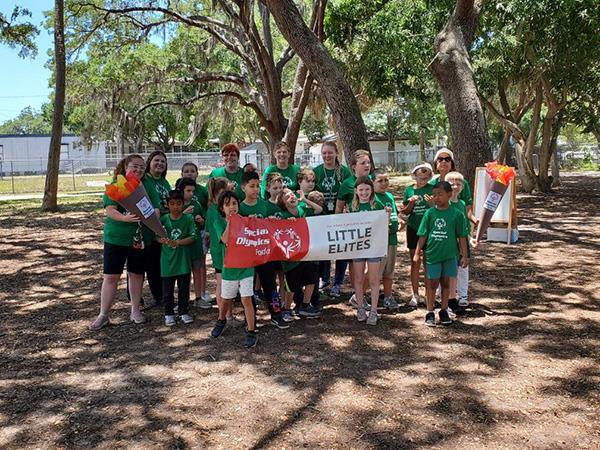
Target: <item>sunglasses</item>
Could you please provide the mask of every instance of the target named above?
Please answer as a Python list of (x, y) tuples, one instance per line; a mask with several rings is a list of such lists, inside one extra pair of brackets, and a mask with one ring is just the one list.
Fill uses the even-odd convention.
[(452, 162), (452, 158), (449, 156), (447, 157), (438, 157), (437, 161), (440, 162), (438, 161)]

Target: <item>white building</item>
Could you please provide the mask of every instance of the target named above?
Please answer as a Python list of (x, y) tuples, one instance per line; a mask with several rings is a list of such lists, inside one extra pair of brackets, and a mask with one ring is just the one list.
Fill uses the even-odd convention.
[[(47, 134), (37, 135), (0, 135), (0, 170), (3, 174), (12, 172), (16, 174), (38, 174), (45, 173), (47, 166), (48, 151), (50, 145), (51, 135)], [(107, 167), (106, 160), (106, 142), (95, 142), (89, 148), (83, 145), (80, 137), (73, 135), (63, 135), (61, 144), (60, 171), (77, 173), (82, 171), (95, 172), (105, 171)]]

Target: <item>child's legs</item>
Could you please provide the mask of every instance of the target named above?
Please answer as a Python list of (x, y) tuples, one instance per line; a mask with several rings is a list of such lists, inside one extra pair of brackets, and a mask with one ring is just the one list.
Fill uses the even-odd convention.
[(302, 279), (304, 281), (303, 303), (306, 307), (306, 305), (310, 304), (314, 292), (318, 294), (318, 290), (315, 283), (318, 281), (319, 277), (318, 265), (312, 262), (301, 262), (302, 269), (301, 271), (302, 275)]
[(460, 267), (458, 268), (457, 281), (457, 292), (459, 298), (468, 298), (468, 294), (469, 272), (469, 266), (465, 267), (466, 268)]
[(381, 261), (379, 273), (383, 283), (384, 297), (389, 297), (392, 295), (393, 277), (395, 269), (396, 257), (397, 250), (395, 245), (390, 245), (388, 248), (388, 255)]
[[(202, 255), (202, 266), (199, 274), (200, 278), (200, 295), (204, 295), (206, 292), (206, 281), (207, 277), (206, 260), (206, 255)], [(195, 284), (195, 289), (196, 289), (196, 285)], [(196, 290), (195, 291), (196, 294)]]
[(165, 311), (165, 315), (174, 315), (174, 291), (175, 287), (176, 277), (162, 277), (162, 297)]
[(280, 311), (280, 306), (275, 294), (276, 290), (275, 273), (273, 264), (270, 262), (256, 267), (255, 269), (258, 281), (262, 287), (264, 295), (264, 299), (267, 304), (269, 311), (271, 315), (278, 314)]
[(195, 298), (199, 298), (205, 292), (202, 288), (203, 272), (205, 268), (198, 265), (193, 268), (192, 270), (194, 290)]
[(410, 255), (410, 283), (412, 287), (413, 294), (419, 295), (419, 266), (421, 265), (421, 261), (416, 262), (412, 261), (415, 256), (415, 249), (412, 248), (408, 251)]
[(452, 294), (454, 295), (456, 287), (456, 280), (457, 270), (458, 266), (456, 258), (451, 258), (440, 263), (441, 265), (441, 305), (442, 309), (446, 309), (448, 305), (448, 300)]
[(101, 290), (101, 297), (100, 314), (108, 315), (115, 297), (118, 285), (119, 280), (122, 275), (116, 274), (103, 274), (103, 280)]
[(351, 267), (353, 268), (353, 278), (356, 300), (358, 307), (364, 307), (364, 280), (365, 260), (363, 259), (361, 260), (354, 260)]
[(451, 286), (455, 283), (456, 279), (444, 276), (440, 279), (441, 291), (441, 309), (446, 309), (448, 306), (448, 299), (450, 298)]
[(190, 274), (184, 274), (176, 277), (178, 289), (178, 314), (181, 315), (188, 314), (189, 310), (190, 286)]
[(435, 294), (437, 289), (440, 284), (440, 279), (442, 276), (442, 262), (429, 264), (431, 263), (426, 264), (426, 285), (427, 307), (428, 311), (433, 311), (435, 302)]
[[(344, 278), (346, 270), (350, 262), (349, 260), (336, 260), (335, 265), (334, 285), (340, 285), (340, 287), (343, 283)], [(352, 265), (351, 263), (350, 266)]]
[(319, 281), (321, 277), (322, 270), (321, 269), (321, 264), (325, 261), (321, 261), (318, 263), (310, 263), (314, 265), (314, 272), (313, 270), (314, 278), (314, 286), (311, 297), (310, 303), (317, 307), (319, 306), (320, 293), (319, 290)]
[(281, 299), (285, 300), (286, 293), (285, 282), (285, 276), (283, 271), (281, 270), (276, 270), (275, 272), (276, 274), (279, 287), (279, 292)]
[(254, 290), (254, 276), (243, 279), (239, 281), (239, 291), (241, 298), (242, 303), (247, 324), (247, 329), (251, 331), (255, 330), (255, 318), (256, 320), (254, 305), (252, 299), (253, 294)]
[(331, 261), (329, 260), (325, 260), (327, 261), (320, 261), (319, 264), (319, 271), (321, 280), (325, 283), (328, 283), (330, 280), (331, 265)]
[[(448, 288), (447, 297), (448, 299), (453, 298), (457, 298), (456, 294), (457, 290), (457, 278), (449, 278), (448, 281)], [(442, 293), (442, 299), (444, 296), (443, 291)], [(443, 289), (443, 283), (442, 285), (442, 291)]]
[[(371, 290), (371, 311), (377, 311), (377, 307), (379, 298), (380, 275), (380, 265), (379, 258), (376, 258), (371, 260), (367, 260), (368, 271), (367, 272), (368, 280)], [(379, 260), (375, 263), (375, 259)]]

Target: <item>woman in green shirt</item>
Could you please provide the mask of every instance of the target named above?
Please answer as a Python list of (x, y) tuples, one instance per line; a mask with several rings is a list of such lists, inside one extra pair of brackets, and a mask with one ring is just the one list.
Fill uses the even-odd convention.
[[(147, 159), (145, 174), (143, 181), (145, 187), (149, 195), (154, 207), (159, 209), (161, 216), (168, 213), (168, 209), (167, 205), (169, 193), (172, 190), (170, 184), (166, 178), (168, 167), (166, 154), (159, 150), (150, 153)], [(144, 306), (149, 307), (157, 305), (162, 305), (162, 279), (160, 273), (160, 260), (162, 247), (160, 243), (153, 239), (151, 243), (146, 249), (146, 272), (149, 286), (153, 299)]]
[(263, 173), (261, 185), (261, 197), (268, 200), (268, 194), (266, 190), (267, 177), (271, 173), (276, 172), (282, 175), (284, 187), (290, 188), (294, 192), (298, 191), (297, 174), (300, 168), (295, 164), (290, 164), (290, 152), (287, 143), (281, 141), (276, 143), (273, 152), (276, 164), (268, 166)]
[[(140, 303), (145, 265), (145, 254), (143, 246), (149, 244), (151, 237), (149, 230), (142, 226), (138, 217), (129, 213), (105, 194), (103, 198), (105, 209), (104, 237), (103, 278), (101, 293), (101, 299), (100, 312), (96, 319), (90, 324), (89, 328), (94, 331), (99, 330), (109, 324), (109, 314), (123, 270), (127, 263), (127, 276), (129, 283), (129, 290), (131, 297), (131, 309), (130, 320), (137, 324), (145, 322), (145, 318), (140, 309)], [(138, 155), (132, 154), (121, 160), (116, 167), (113, 177), (114, 183), (119, 175), (130, 173), (140, 178), (144, 175), (144, 159)]]
[[(434, 160), (434, 166), (439, 175), (433, 177), (429, 182), (430, 186), (435, 186), (438, 181), (445, 181), (445, 178), (448, 173), (456, 170), (453, 152), (446, 148), (441, 148), (436, 153)], [(464, 201), (467, 207), (469, 215), (472, 211), (472, 202), (473, 204), (471, 190), (467, 181), (463, 179), (463, 188), (459, 196), (459, 199)]]

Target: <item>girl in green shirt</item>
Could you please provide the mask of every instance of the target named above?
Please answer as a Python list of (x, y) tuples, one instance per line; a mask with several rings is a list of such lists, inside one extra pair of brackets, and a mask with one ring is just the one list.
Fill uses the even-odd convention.
[[(379, 275), (381, 258), (362, 258), (353, 260), (353, 279), (357, 309), (357, 318), (359, 322), (366, 321), (368, 325), (376, 325), (378, 319), (377, 312), (377, 308), (379, 297), (379, 290), (380, 280)], [(355, 180), (354, 196), (349, 208), (349, 212), (355, 212), (381, 210), (386, 208), (375, 198), (375, 194), (373, 182), (366, 176), (360, 176)], [(371, 310), (367, 319), (364, 301), (365, 288), (364, 290), (365, 265), (368, 270), (368, 279), (371, 290)]]
[[(145, 233), (138, 217), (129, 213), (105, 194), (104, 201), (106, 217), (104, 227), (104, 256), (103, 260), (104, 272), (100, 299), (101, 303), (99, 314), (89, 327), (92, 331), (97, 331), (109, 324), (109, 314), (125, 264), (127, 262), (127, 275), (131, 300), (131, 307), (130, 320), (137, 324), (145, 322), (145, 318), (140, 309), (140, 303), (143, 281), (145, 253), (142, 247), (149, 243), (151, 234)], [(140, 178), (144, 175), (145, 162), (141, 156), (133, 154), (121, 160), (114, 171), (113, 182), (115, 182), (118, 175), (124, 175), (129, 172)]]

